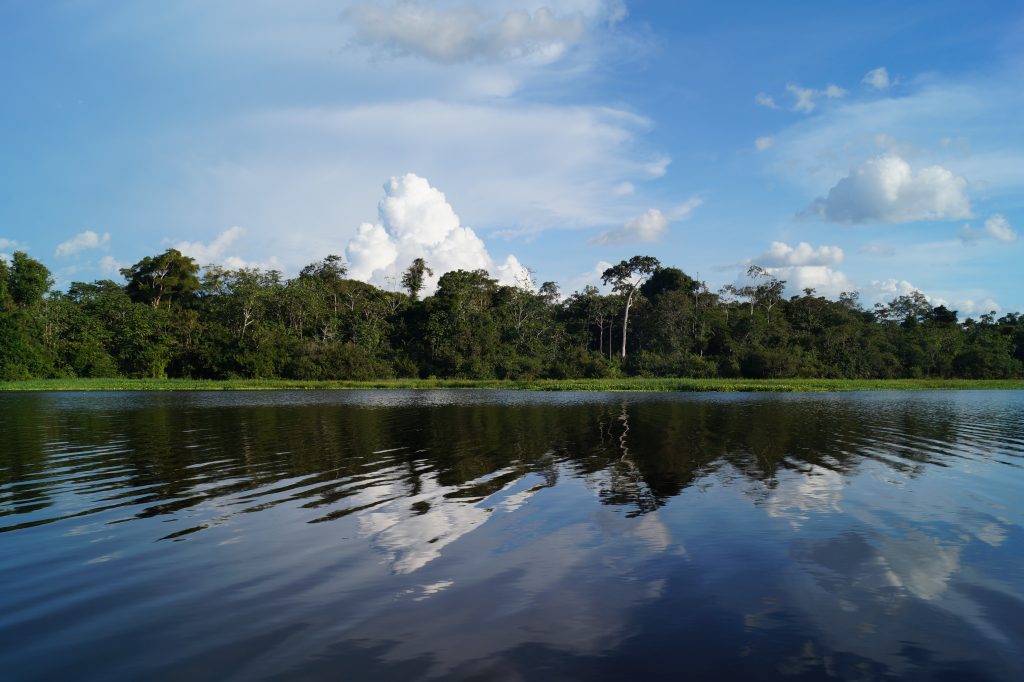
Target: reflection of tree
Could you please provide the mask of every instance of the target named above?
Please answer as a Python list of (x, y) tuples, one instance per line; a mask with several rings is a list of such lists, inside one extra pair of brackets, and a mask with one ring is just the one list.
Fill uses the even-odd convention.
[[(617, 423), (619, 434), (608, 443), (617, 445), (619, 456), (609, 461), (603, 471), (604, 475), (594, 479), (601, 499), (607, 504), (636, 507), (632, 514), (642, 514), (657, 509), (658, 502), (651, 492), (643, 477), (643, 473), (629, 451), (629, 403), (624, 400), (621, 404), (619, 413), (615, 421), (609, 420), (609, 436)], [(599, 420), (599, 425), (603, 426), (603, 420)]]
[[(394, 499), (406, 499), (408, 514), (422, 513), (438, 504), (475, 504), (495, 490), (465, 491), (481, 484), (504, 486), (532, 473), (551, 486), (566, 472), (591, 482), (604, 504), (627, 507), (630, 514), (647, 513), (706, 477), (727, 471), (751, 481), (747, 494), (766, 496), (785, 471), (805, 477), (828, 470), (844, 477), (868, 457), (912, 476), (965, 450), (961, 440), (976, 448), (980, 439), (1014, 438), (1010, 422), (994, 420), (984, 433), (974, 427), (979, 414), (961, 415), (955, 403), (888, 398), (790, 397), (657, 397), (583, 400), (467, 401), (437, 393), (435, 404), (423, 407), (418, 400), (382, 400), (377, 396), (365, 400), (270, 404), (261, 400), (209, 401), (197, 396), (153, 395), (127, 403), (121, 398), (18, 396), (0, 416), (6, 441), (0, 451), (0, 512), (6, 526), (54, 519), (55, 494), (63, 495), (62, 513), (84, 514), (124, 506), (136, 517), (171, 515), (210, 502), (223, 514), (259, 510), (282, 504), (317, 510), (311, 520), (329, 520), (366, 511)], [(439, 499), (420, 499), (428, 489), (443, 490)]]

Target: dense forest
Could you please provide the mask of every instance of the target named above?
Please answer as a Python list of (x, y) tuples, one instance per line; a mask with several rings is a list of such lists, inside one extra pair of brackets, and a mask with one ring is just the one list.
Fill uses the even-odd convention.
[(651, 256), (636, 256), (604, 271), (603, 279), (613, 292), (604, 296), (593, 286), (564, 297), (555, 283), (502, 285), (483, 271), (454, 271), (442, 274), (433, 295), (420, 297), (433, 273), (421, 258), (411, 263), (400, 280), (404, 291), (388, 291), (348, 277), (345, 263), (335, 255), (311, 264), (290, 280), (275, 271), (204, 266), (172, 249), (123, 269), (124, 284), (109, 280), (71, 284), (66, 292), (52, 291), (53, 280), (46, 266), (21, 251), (0, 262), (0, 380), (57, 377), (139, 377), (349, 379), (404, 377), (481, 378), (595, 378), (616, 376), (897, 378), (902, 377), (1014, 378), (1024, 376), (1024, 316), (1013, 313), (960, 320), (956, 311), (933, 306), (918, 291), (867, 310), (853, 291), (831, 301), (809, 289), (798, 296), (784, 297), (785, 284), (760, 267), (750, 267), (747, 286), (729, 285), (716, 293), (675, 267), (664, 267)]

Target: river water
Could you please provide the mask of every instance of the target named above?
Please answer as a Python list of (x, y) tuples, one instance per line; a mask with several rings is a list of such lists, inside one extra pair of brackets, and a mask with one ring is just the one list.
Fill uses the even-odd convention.
[(981, 392), (801, 394), (625, 394), (468, 391), (355, 391), (351, 392), (0, 394), (0, 678), (7, 680), (363, 680), (468, 679), (500, 680), (765, 679), (1024, 679), (1024, 392)]

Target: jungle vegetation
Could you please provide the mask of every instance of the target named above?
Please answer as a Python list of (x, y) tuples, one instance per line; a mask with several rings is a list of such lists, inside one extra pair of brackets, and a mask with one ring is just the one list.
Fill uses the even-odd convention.
[(728, 285), (716, 293), (678, 268), (664, 266), (652, 256), (636, 256), (608, 269), (602, 277), (613, 293), (604, 295), (594, 286), (563, 296), (555, 282), (503, 286), (484, 271), (454, 271), (443, 274), (433, 295), (422, 296), (430, 264), (416, 258), (400, 280), (405, 291), (388, 291), (348, 277), (344, 260), (332, 255), (306, 267), (293, 279), (272, 270), (202, 266), (173, 248), (121, 270), (124, 281), (76, 282), (57, 292), (47, 266), (20, 251), (0, 263), (0, 381), (81, 377), (130, 377), (212, 379), (378, 380), (412, 378), (529, 380), (632, 377), (815, 378), (879, 379), (912, 378), (1004, 379), (1024, 377), (1024, 316), (1014, 313), (961, 319), (956, 311), (933, 305), (918, 291), (868, 309), (852, 291), (831, 300), (810, 289), (786, 298), (785, 283), (763, 268), (751, 266), (748, 285)]

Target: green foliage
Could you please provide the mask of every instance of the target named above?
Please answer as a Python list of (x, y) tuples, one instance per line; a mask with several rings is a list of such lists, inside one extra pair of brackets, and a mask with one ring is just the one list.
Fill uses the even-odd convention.
[(46, 293), (53, 284), (50, 272), (43, 264), (22, 252), (18, 251), (13, 254), (12, 262), (9, 268), (5, 268), (7, 276), (6, 292), (2, 292), (4, 297), (9, 296), (12, 303), (19, 308), (27, 308), (40, 303)]
[(7, 262), (4, 258), (0, 258), (0, 313), (7, 312), (13, 308), (14, 304), (10, 291), (10, 284), (11, 273), (10, 268)]
[(127, 292), (133, 301), (147, 303), (155, 308), (170, 307), (175, 300), (180, 304), (186, 303), (199, 288), (198, 272), (200, 268), (192, 258), (185, 256), (175, 249), (170, 249), (157, 256), (144, 258), (133, 266), (121, 270), (121, 275), (128, 280)]
[(206, 266), (201, 273), (195, 262), (172, 249), (124, 270), (127, 286), (108, 280), (72, 284), (66, 293), (47, 293), (52, 283), (47, 267), (22, 253), (0, 264), (0, 382), (67, 377), (118, 382), (133, 378), (162, 382), (169, 378), (267, 382), (388, 381), (398, 378), (416, 387), (424, 376), (464, 382), (458, 385), (575, 386), (576, 379), (610, 387), (691, 386), (722, 380), (711, 390), (747, 390), (749, 380), (767, 381), (771, 391), (810, 380), (888, 380), (1011, 379), (1024, 377), (1024, 317), (1014, 314), (960, 320), (957, 311), (932, 306), (917, 291), (865, 312), (854, 292), (832, 301), (809, 290), (786, 300), (783, 283), (761, 268), (751, 267), (749, 284), (712, 293), (699, 281), (648, 256), (636, 256), (606, 270), (603, 278), (616, 292), (605, 296), (592, 286), (562, 298), (555, 283), (501, 285), (483, 270), (445, 272), (432, 296), (418, 298), (430, 271), (422, 260), (414, 261), (402, 283), (409, 293), (389, 291), (349, 278), (342, 259), (330, 255), (288, 280), (277, 271)]
[(401, 281), (402, 286), (407, 289), (412, 300), (415, 301), (419, 300), (419, 295), (424, 285), (425, 275), (433, 276), (433, 272), (427, 265), (423, 258), (416, 258), (403, 274)]

